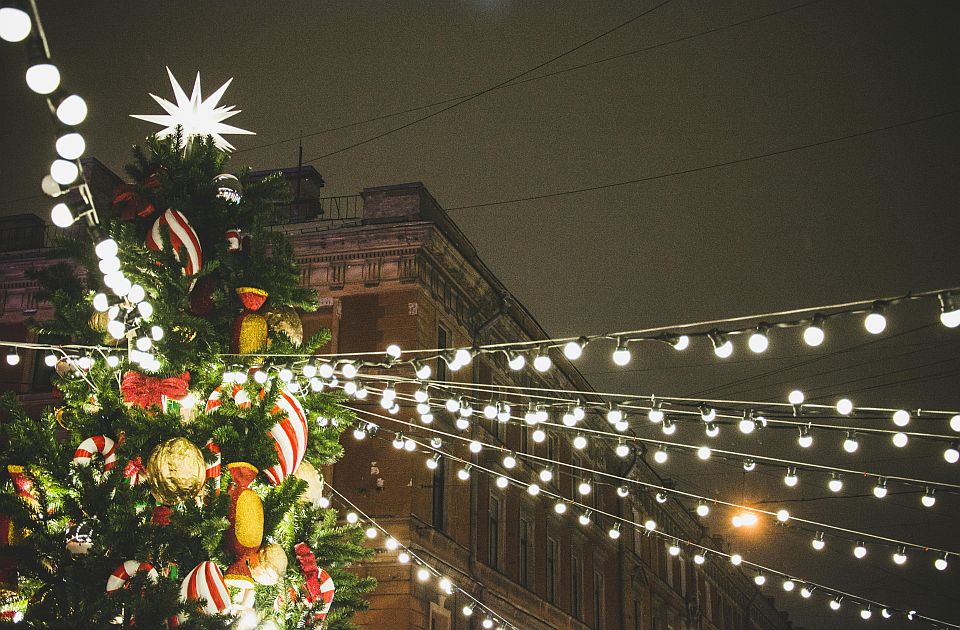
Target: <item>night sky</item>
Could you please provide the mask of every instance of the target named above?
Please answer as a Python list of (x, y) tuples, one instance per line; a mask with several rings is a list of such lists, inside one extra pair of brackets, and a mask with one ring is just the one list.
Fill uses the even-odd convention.
[[(551, 334), (562, 336), (683, 323), (959, 285), (960, 181), (960, 4), (950, 0), (912, 2), (837, 0), (782, 2), (673, 0), (598, 41), (524, 76), (529, 81), (497, 89), (392, 134), (340, 151), (449, 105), (442, 104), (325, 133), (323, 131), (485, 90), (575, 47), (661, 2), (450, 0), (446, 2), (40, 2), (40, 9), (65, 86), (86, 98), (91, 113), (82, 127), (91, 154), (120, 173), (131, 146), (156, 128), (127, 115), (161, 113), (147, 92), (171, 99), (165, 64), (188, 90), (198, 69), (207, 94), (234, 76), (223, 102), (244, 110), (230, 121), (259, 135), (228, 137), (238, 148), (234, 164), (260, 169), (296, 165), (298, 133), (304, 132), (304, 156), (325, 176), (328, 195), (353, 195), (364, 187), (421, 180), (473, 242), (482, 258)], [(862, 405), (960, 409), (960, 332), (936, 325), (936, 306), (926, 302), (893, 308), (882, 339), (868, 338), (857, 317), (829, 327), (827, 343), (814, 351), (798, 343), (799, 331), (775, 331), (769, 352), (756, 359), (740, 343), (732, 359), (719, 362), (702, 342), (683, 353), (643, 346), (627, 369), (614, 369), (607, 345), (589, 346), (580, 367), (598, 391), (782, 401), (797, 386), (824, 403), (846, 394)], [(917, 493), (874, 499), (868, 484), (849, 478), (843, 499), (826, 497), (826, 476), (807, 473), (793, 491), (783, 486), (781, 469), (743, 475), (739, 466), (675, 455), (660, 472), (691, 492), (789, 507), (793, 514), (960, 552), (956, 536), (960, 496), (943, 494), (933, 509), (921, 508)], [(860, 562), (840, 543), (814, 555), (808, 537), (767, 525), (749, 534), (728, 527), (730, 514), (717, 507), (706, 521), (749, 559), (852, 592), (959, 624), (960, 557), (942, 574), (920, 553), (899, 568), (879, 546)], [(22, 81), (27, 62), (23, 46), (0, 42), (0, 213), (48, 212), (50, 201), (38, 196), (40, 180), (53, 158), (53, 129), (42, 101)], [(941, 457), (942, 448), (914, 442), (901, 451), (880, 438), (866, 439), (855, 457), (843, 453), (835, 433), (815, 434), (815, 448), (800, 450), (792, 432), (769, 431), (743, 438), (728, 427), (715, 446), (956, 483), (960, 477)], [(800, 626), (828, 630), (859, 621), (855, 610), (829, 611), (825, 599), (785, 595), (776, 584), (765, 588)], [(495, 205), (483, 205), (635, 180), (633, 184)], [(949, 433), (945, 422), (918, 418), (911, 429)], [(673, 436), (680, 441), (703, 442), (699, 426)], [(657, 436), (657, 427), (640, 425), (640, 435)]]

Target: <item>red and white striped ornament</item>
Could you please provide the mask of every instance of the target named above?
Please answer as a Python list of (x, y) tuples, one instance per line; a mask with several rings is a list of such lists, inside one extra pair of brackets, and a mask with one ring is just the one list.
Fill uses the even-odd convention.
[(133, 576), (140, 572), (146, 572), (147, 578), (151, 583), (156, 583), (158, 579), (158, 573), (152, 565), (148, 563), (135, 560), (129, 560), (124, 562), (113, 571), (107, 581), (106, 586), (106, 592), (111, 593), (117, 591), (127, 583)]
[(102, 455), (104, 460), (104, 470), (108, 471), (114, 467), (117, 459), (116, 452), (116, 445), (113, 439), (103, 435), (96, 435), (86, 439), (80, 444), (76, 450), (72, 462), (78, 465), (87, 466), (90, 464), (94, 453), (98, 453)]
[(180, 598), (183, 602), (195, 601), (202, 598), (206, 601), (202, 610), (211, 616), (220, 613), (230, 608), (230, 596), (222, 573), (218, 566), (210, 561), (204, 561), (199, 564), (187, 574), (181, 585)]
[(332, 579), (324, 569), (320, 569), (319, 573), (320, 589), (320, 601), (324, 603), (318, 612), (315, 618), (321, 622), (324, 621), (331, 608), (335, 592), (335, 585)]
[[(249, 394), (240, 384), (233, 384), (231, 387), (231, 396), (238, 407), (245, 410), (253, 405)], [(211, 393), (208, 398), (205, 406), (204, 413), (210, 413), (216, 411), (222, 404), (221, 398), (223, 386), (218, 386)]]
[(190, 277), (200, 271), (202, 264), (202, 251), (198, 236), (182, 212), (172, 209), (167, 209), (154, 223), (146, 238), (146, 246), (153, 251), (162, 251), (164, 240), (169, 241), (176, 259), (182, 263), (184, 274)]
[(274, 440), (279, 460), (277, 464), (263, 471), (267, 478), (274, 485), (280, 484), (286, 477), (295, 473), (304, 458), (307, 446), (308, 430), (306, 414), (301, 404), (293, 394), (284, 388), (277, 398), (272, 410), (273, 414), (283, 413), (283, 417), (275, 424), (269, 433)]
[(214, 454), (215, 459), (213, 463), (206, 463), (206, 479), (214, 479), (214, 487), (216, 496), (220, 494), (221, 476), (221, 449), (212, 439), (208, 439), (205, 449)]

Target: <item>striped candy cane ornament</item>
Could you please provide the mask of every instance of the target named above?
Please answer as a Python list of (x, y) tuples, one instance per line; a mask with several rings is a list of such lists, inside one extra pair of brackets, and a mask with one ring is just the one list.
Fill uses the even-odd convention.
[(221, 482), (221, 449), (212, 439), (208, 439), (205, 449), (214, 454), (214, 463), (206, 463), (206, 479), (213, 479), (213, 483), (215, 491), (215, 495), (219, 497)]
[[(231, 387), (231, 396), (238, 407), (242, 409), (248, 409), (253, 405), (249, 394), (240, 384), (233, 384)], [(223, 386), (219, 386), (211, 392), (208, 398), (204, 409), (204, 413), (211, 413), (217, 410), (222, 404), (221, 398)]]
[(273, 414), (283, 413), (281, 420), (271, 429), (270, 434), (274, 440), (279, 463), (263, 471), (267, 478), (272, 484), (277, 485), (286, 477), (295, 473), (303, 460), (306, 452), (308, 433), (308, 426), (305, 412), (301, 404), (292, 393), (285, 389), (280, 392), (272, 411)]
[(218, 566), (210, 561), (204, 561), (199, 564), (187, 574), (181, 585), (180, 599), (184, 602), (196, 601), (202, 598), (205, 602), (202, 610), (211, 616), (224, 611), (230, 607), (230, 596), (222, 573)]
[(320, 569), (319, 573), (320, 589), (320, 600), (323, 604), (315, 618), (321, 622), (324, 622), (331, 608), (335, 592), (335, 585), (333, 580), (324, 569)]
[(109, 577), (106, 584), (106, 592), (109, 593), (115, 592), (125, 585), (133, 576), (142, 571), (146, 572), (147, 578), (151, 583), (156, 583), (158, 579), (158, 573), (152, 565), (148, 563), (135, 560), (129, 560), (124, 562), (113, 571)]
[(189, 223), (185, 215), (178, 210), (167, 209), (156, 221), (147, 235), (145, 246), (154, 251), (162, 251), (164, 240), (168, 240), (172, 248), (174, 256), (183, 266), (184, 275), (191, 276), (199, 272), (202, 264), (202, 251), (198, 236)]
[(93, 453), (99, 453), (104, 458), (104, 470), (108, 471), (114, 467), (117, 459), (116, 452), (116, 445), (113, 439), (102, 435), (98, 435), (87, 438), (80, 444), (76, 450), (72, 462), (78, 465), (88, 466), (92, 459)]

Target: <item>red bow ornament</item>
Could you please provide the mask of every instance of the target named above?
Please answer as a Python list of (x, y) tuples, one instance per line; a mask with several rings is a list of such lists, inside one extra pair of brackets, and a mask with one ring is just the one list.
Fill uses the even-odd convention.
[(315, 555), (306, 543), (297, 543), (294, 548), (297, 559), (302, 569), (305, 579), (305, 584), (308, 594), (307, 601), (312, 602), (320, 597), (319, 569), (317, 565)]
[(160, 182), (156, 175), (152, 175), (140, 186), (133, 184), (121, 183), (115, 188), (112, 205), (115, 209), (119, 209), (121, 220), (128, 221), (138, 218), (146, 218), (152, 215), (156, 210), (155, 206), (142, 196), (137, 190), (154, 190), (160, 187)]
[(134, 459), (128, 461), (124, 469), (124, 477), (129, 479), (131, 488), (146, 481), (146, 470), (139, 456)]
[(130, 370), (125, 373), (120, 386), (126, 403), (137, 405), (145, 409), (155, 405), (162, 408), (164, 397), (175, 400), (182, 399), (187, 395), (190, 378), (189, 372), (184, 372), (178, 376), (164, 377), (155, 377), (146, 375), (136, 371)]

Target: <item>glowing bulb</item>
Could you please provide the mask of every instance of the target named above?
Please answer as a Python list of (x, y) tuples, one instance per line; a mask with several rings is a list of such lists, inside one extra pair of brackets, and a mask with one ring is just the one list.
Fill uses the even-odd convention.
[(829, 490), (836, 493), (841, 491), (843, 487), (843, 483), (841, 479), (838, 474), (834, 473), (832, 477), (828, 483)]
[(318, 368), (318, 373), (321, 378), (327, 379), (331, 378), (334, 374), (335, 370), (334, 366), (330, 363), (325, 362), (320, 364)]
[(766, 583), (766, 578), (762, 573), (758, 573), (754, 578), (754, 581), (757, 586), (762, 586)]
[(679, 351), (683, 351), (689, 347), (690, 339), (688, 335), (681, 335), (676, 338), (675, 342), (672, 344), (675, 350)]
[(782, 583), (782, 587), (784, 591), (788, 592), (792, 592), (795, 588), (795, 581), (788, 579)]
[(672, 556), (676, 557), (680, 554), (681, 550), (677, 543), (675, 542), (668, 547), (668, 553)]
[(566, 358), (570, 360), (575, 360), (580, 358), (585, 344), (585, 340), (571, 340), (564, 345), (563, 352)]
[(662, 504), (667, 502), (668, 498), (668, 495), (664, 492), (660, 491), (662, 492), (658, 492), (655, 496), (655, 499), (658, 503)]
[(908, 425), (911, 419), (910, 413), (904, 409), (900, 409), (893, 413), (892, 419), (895, 425), (899, 427), (904, 427)]
[(629, 495), (629, 491), (626, 486), (618, 486), (616, 490), (617, 495), (621, 498), (625, 498)]
[(806, 585), (801, 588), (800, 593), (801, 597), (805, 598), (806, 599), (811, 597), (812, 595), (812, 589)]
[(960, 432), (960, 414), (952, 416), (949, 422), (950, 429), (956, 432)]
[(535, 369), (540, 372), (546, 372), (551, 368), (552, 364), (549, 354), (548, 348), (542, 347), (535, 358), (534, 357), (533, 365)]
[(531, 433), (531, 438), (537, 443), (543, 443), (546, 439), (546, 432), (543, 430), (538, 428)]
[(854, 549), (853, 553), (856, 558), (860, 559), (864, 558), (867, 554), (867, 549), (863, 543), (864, 542), (858, 542)]
[[(622, 442), (618, 442), (618, 443), (614, 450), (616, 455), (621, 458), (624, 458), (628, 456), (630, 452), (630, 448), (626, 443)], [(662, 461), (656, 453), (655, 458), (658, 463), (663, 463), (663, 461), (666, 461), (666, 456), (665, 451), (659, 450), (658, 449), (657, 453), (664, 452), (663, 460)]]
[(353, 379), (357, 376), (358, 372), (358, 368), (356, 364), (348, 362), (343, 364), (341, 368), (342, 374), (344, 378), (349, 379)]
[(578, 516), (578, 521), (580, 525), (585, 526), (590, 525), (591, 519), (589, 512), (584, 512)]
[(859, 447), (859, 443), (854, 434), (851, 432), (849, 432), (843, 443), (843, 449), (848, 453), (853, 453), (857, 451)]
[(612, 359), (615, 364), (621, 367), (626, 366), (631, 361), (632, 355), (626, 343), (622, 341), (617, 343), (618, 344), (612, 355)]
[(439, 459), (436, 455), (435, 457), (428, 458), (425, 463), (427, 468), (431, 470), (436, 470), (439, 465)]
[(751, 472), (755, 469), (757, 465), (755, 461), (751, 459), (746, 459), (743, 464), (743, 470), (746, 472)]
[(836, 402), (836, 409), (839, 414), (844, 415), (849, 415), (853, 410), (853, 405), (852, 401), (846, 398), (842, 398)]
[(465, 467), (457, 470), (457, 475), (460, 480), (465, 481), (470, 478), (470, 471)]
[(648, 412), (648, 417), (650, 421), (654, 423), (658, 423), (663, 421), (665, 417), (665, 413), (663, 411), (658, 405), (654, 405)]
[(136, 340), (136, 348), (142, 352), (148, 351), (152, 346), (152, 342), (149, 338), (145, 337), (141, 337)]
[(785, 522), (789, 520), (790, 516), (789, 512), (785, 509), (780, 509), (776, 514), (777, 520), (781, 522)]
[(472, 616), (474, 607), (473, 604), (467, 604), (469, 605), (464, 605), (462, 609), (462, 614), (467, 617)]
[(953, 328), (960, 326), (960, 307), (951, 295), (945, 293), (939, 295), (941, 306), (940, 322), (946, 327)]
[(769, 348), (769, 340), (767, 336), (766, 327), (760, 327), (757, 331), (753, 332), (749, 338), (748, 343), (748, 347), (755, 353), (763, 353)]
[(115, 355), (108, 355), (106, 359), (107, 365), (111, 368), (115, 368), (119, 365), (120, 361), (119, 357)]
[(59, 86), (61, 77), (58, 69), (55, 65), (48, 63), (38, 63), (29, 67), (26, 73), (26, 83), (31, 90), (38, 94), (44, 95), (52, 93)]
[(929, 508), (934, 506), (936, 502), (936, 499), (934, 495), (934, 489), (929, 488), (921, 498), (921, 502), (923, 506)]
[(109, 308), (109, 302), (107, 296), (103, 293), (97, 293), (92, 300), (94, 309), (100, 312), (106, 312)]
[(789, 487), (795, 487), (798, 483), (799, 479), (795, 468), (789, 468), (784, 478), (784, 483)]
[(608, 531), (608, 535), (611, 539), (615, 540), (619, 539), (621, 534), (620, 529), (620, 525), (621, 524), (617, 523)]
[(509, 484), (509, 480), (503, 476), (497, 476), (495, 483), (498, 488), (503, 489), (507, 488)]
[(812, 446), (813, 442), (813, 438), (807, 427), (803, 427), (798, 438), (798, 444), (803, 448), (808, 448)]
[(733, 352), (733, 343), (721, 333), (716, 331), (710, 333), (710, 338), (714, 346), (715, 355), (720, 358), (727, 358), (731, 356)]
[[(662, 464), (666, 462), (668, 458), (666, 450), (661, 447), (654, 453), (654, 459), (657, 463)], [(620, 457), (624, 457), (627, 455), (623, 455)], [(618, 445), (618, 448), (622, 445)], [(617, 454), (620, 455), (619, 451)], [(627, 449), (627, 454), (629, 451)]]
[(893, 561), (898, 565), (902, 565), (906, 563), (907, 559), (906, 552), (905, 548), (902, 547), (893, 554)]
[(864, 318), (864, 326), (868, 332), (875, 335), (883, 332), (887, 326), (887, 322), (883, 312), (882, 306), (876, 304), (868, 315)]
[(812, 547), (817, 551), (822, 551), (825, 547), (825, 541), (822, 532), (818, 532), (812, 540)]
[(811, 324), (806, 327), (803, 333), (803, 340), (808, 346), (817, 347), (821, 345), (826, 337), (823, 328), (823, 318), (819, 316), (815, 316)]
[(396, 344), (389, 344), (386, 349), (386, 354), (394, 359), (398, 359), (402, 355), (402, 351), (400, 347)]
[(709, 514), (710, 510), (709, 506), (704, 502), (701, 501), (696, 507), (696, 511), (697, 515), (701, 517), (705, 517)]
[(694, 560), (695, 564), (699, 565), (703, 565), (704, 564), (706, 559), (704, 555), (701, 553), (696, 553), (694, 556)]
[(574, 439), (572, 444), (574, 448), (578, 450), (582, 450), (586, 448), (588, 444), (587, 438), (583, 435), (578, 434)]
[(560, 514), (564, 514), (567, 510), (567, 506), (563, 501), (558, 501), (554, 506), (555, 513)]
[(702, 421), (709, 423), (716, 419), (716, 410), (705, 405), (701, 405), (700, 409)]
[(738, 553), (735, 553), (730, 556), (730, 562), (735, 566), (739, 566), (743, 560), (742, 556)]
[(835, 611), (839, 610), (841, 606), (840, 599), (838, 598), (834, 598), (836, 599), (832, 599), (829, 603), (830, 608)]
[(908, 442), (908, 437), (905, 433), (901, 432), (896, 432), (892, 437), (892, 441), (895, 446), (899, 448), (902, 448), (906, 446)]
[(61, 159), (57, 159), (51, 164), (50, 171), (51, 177), (58, 183), (62, 185), (68, 185), (75, 181), (79, 175), (79, 168), (75, 162)]
[(398, 562), (402, 564), (406, 564), (410, 562), (410, 554), (405, 551), (401, 551), (398, 555)]
[(471, 441), (469, 444), (469, 448), (470, 452), (476, 454), (481, 452), (482, 448), (482, 444), (477, 441)]
[(357, 428), (353, 430), (353, 437), (357, 440), (363, 440), (366, 436), (366, 432), (359, 428)]
[(708, 437), (712, 438), (716, 437), (719, 433), (719, 428), (716, 424), (712, 423), (705, 424), (705, 433)]
[(48, 354), (44, 357), (44, 362), (46, 366), (50, 367), (54, 367), (58, 361), (58, 356), (52, 353)]
[(648, 531), (655, 531), (657, 527), (656, 521), (649, 517), (644, 523), (644, 528)]
[(355, 524), (359, 521), (359, 516), (354, 512), (350, 512), (345, 517), (346, 521), (350, 524)]
[(133, 284), (130, 290), (127, 295), (127, 299), (130, 303), (134, 304), (138, 304), (144, 300), (146, 296), (145, 289), (141, 285), (137, 284)]
[(72, 212), (66, 204), (62, 203), (58, 203), (51, 209), (51, 220), (57, 227), (64, 228), (68, 227), (74, 223), (74, 218)]
[(672, 435), (676, 432), (677, 426), (673, 421), (665, 420), (661, 427), (663, 434), (668, 435)]
[(532, 496), (537, 496), (540, 492), (540, 488), (538, 484), (532, 482), (527, 488), (527, 493)]
[(508, 365), (511, 370), (518, 371), (524, 367), (526, 363), (525, 355), (519, 353), (515, 353), (517, 354), (508, 355)]
[(615, 406), (611, 406), (606, 415), (607, 421), (611, 424), (615, 424), (623, 420), (624, 416), (623, 412), (619, 408)]
[(87, 106), (84, 100), (80, 97), (76, 95), (70, 95), (61, 101), (56, 110), (57, 118), (66, 125), (75, 126), (81, 123), (86, 118), (87, 112)]
[(710, 458), (712, 454), (712, 450), (707, 446), (702, 446), (697, 449), (697, 456), (702, 460), (706, 460)]
[(799, 405), (803, 403), (805, 399), (803, 392), (799, 390), (794, 390), (789, 393), (788, 397), (788, 401), (793, 405)]
[(107, 323), (107, 331), (113, 338), (118, 340), (123, 338), (125, 335), (125, 327), (123, 323), (117, 320), (113, 320)]
[(934, 565), (937, 570), (942, 571), (947, 570), (948, 565), (947, 557), (945, 553), (943, 556), (939, 557), (935, 560)]
[(422, 567), (417, 570), (416, 577), (421, 582), (426, 582), (430, 577), (430, 572), (426, 568)]
[(741, 432), (745, 434), (751, 434), (755, 430), (756, 426), (755, 421), (751, 418), (742, 418), (738, 423), (738, 427)]
[(944, 451), (943, 456), (946, 461), (951, 464), (955, 464), (960, 458), (960, 450), (958, 450), (957, 445), (955, 444), (949, 447)]
[(19, 354), (15, 351), (11, 351), (6, 357), (6, 361), (8, 365), (13, 366), (17, 366), (20, 362), (20, 358)]
[(549, 483), (554, 477), (553, 471), (549, 468), (545, 468), (540, 471), (539, 476), (540, 480), (545, 483)]
[(376, 538), (378, 534), (378, 531), (375, 527), (371, 526), (366, 529), (365, 534), (368, 539), (372, 539)]
[(426, 363), (416, 364), (415, 362), (415, 374), (418, 379), (424, 380), (429, 379), (432, 375), (432, 368), (430, 364)]
[(444, 577), (439, 580), (439, 586), (442, 591), (449, 594), (453, 591), (453, 585), (451, 579)]
[(137, 304), (137, 309), (142, 318), (146, 319), (150, 319), (154, 313), (154, 309), (151, 303), (144, 301)]
[(4, 7), (0, 9), (0, 38), (8, 42), (14, 43), (19, 42), (26, 38), (30, 33), (32, 24), (29, 15), (19, 8), (8, 7)]

